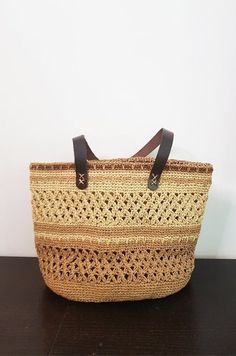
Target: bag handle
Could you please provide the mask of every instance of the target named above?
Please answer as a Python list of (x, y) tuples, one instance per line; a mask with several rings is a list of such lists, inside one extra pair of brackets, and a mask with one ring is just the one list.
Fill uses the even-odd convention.
[(135, 154), (131, 157), (144, 157), (151, 153), (155, 149), (160, 146), (155, 160), (149, 176), (148, 183), (148, 188), (151, 190), (156, 190), (158, 187), (161, 175), (164, 168), (169, 157), (170, 152), (172, 147), (174, 136), (173, 132), (163, 128), (158, 131), (156, 135), (153, 136), (149, 142), (145, 145)]
[[(152, 139), (135, 154), (131, 157), (144, 157), (151, 153), (154, 149), (160, 146), (155, 160), (149, 175), (148, 182), (148, 188), (151, 190), (156, 190), (158, 187), (161, 175), (164, 168), (168, 159), (171, 149), (173, 141), (174, 135), (172, 132), (162, 128)], [(76, 181), (76, 186), (80, 189), (86, 189), (88, 185), (88, 165), (87, 160), (98, 160), (98, 159), (93, 152), (89, 146), (84, 136), (83, 135), (73, 138), (74, 155), (75, 159)]]
[(87, 188), (88, 184), (88, 167), (87, 160), (98, 160), (98, 159), (93, 152), (89, 146), (83, 134), (79, 136), (74, 138), (73, 137), (74, 158), (75, 158), (76, 180), (76, 185), (79, 189), (83, 189)]

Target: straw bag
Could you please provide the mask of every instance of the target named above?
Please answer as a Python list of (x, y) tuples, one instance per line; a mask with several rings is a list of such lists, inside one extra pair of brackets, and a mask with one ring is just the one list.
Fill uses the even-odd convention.
[[(189, 282), (194, 266), (194, 251), (199, 234), (213, 169), (211, 164), (168, 159), (174, 135), (168, 130), (161, 129), (143, 148), (130, 158), (124, 159), (98, 160), (82, 135), (73, 140), (75, 163), (30, 163), (30, 175), (35, 242), (41, 272), (48, 287), (56, 293), (71, 300), (93, 302), (135, 300), (164, 297), (182, 289)], [(146, 156), (160, 145), (156, 159)]]

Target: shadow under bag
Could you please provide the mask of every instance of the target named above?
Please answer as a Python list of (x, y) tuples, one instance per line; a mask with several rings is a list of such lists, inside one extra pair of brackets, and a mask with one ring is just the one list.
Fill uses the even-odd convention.
[[(83, 135), (73, 138), (75, 163), (30, 163), (30, 181), (36, 250), (38, 255), (40, 269), (47, 286), (56, 293), (70, 300), (92, 302), (136, 300), (165, 297), (182, 289), (189, 282), (194, 266), (194, 252), (199, 234), (213, 169), (212, 164), (168, 159), (173, 140), (173, 133), (162, 128), (143, 148), (130, 158), (100, 160), (94, 155)], [(145, 157), (150, 153), (160, 145), (156, 158)]]

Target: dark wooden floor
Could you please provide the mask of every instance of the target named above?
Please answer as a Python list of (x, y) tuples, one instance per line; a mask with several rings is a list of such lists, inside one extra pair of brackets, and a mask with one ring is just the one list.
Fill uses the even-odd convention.
[(14, 258), (0, 257), (0, 355), (158, 355), (236, 355), (236, 260), (197, 260), (195, 270), (191, 281), (185, 289), (175, 295), (159, 300), (153, 300), (137, 302), (109, 303), (98, 304), (70, 302), (58, 296), (45, 287), (35, 258)]

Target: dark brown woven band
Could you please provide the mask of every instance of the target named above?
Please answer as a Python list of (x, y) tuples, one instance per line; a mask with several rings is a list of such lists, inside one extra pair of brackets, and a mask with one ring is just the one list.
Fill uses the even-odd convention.
[[(149, 176), (148, 183), (148, 188), (151, 190), (156, 190), (159, 184), (160, 178), (169, 156), (173, 142), (174, 134), (166, 129), (162, 128), (144, 147), (131, 157), (144, 157), (151, 153), (154, 149), (160, 146), (155, 160)], [(76, 184), (79, 189), (83, 189), (87, 188), (88, 184), (88, 164), (87, 160), (96, 160), (98, 159), (92, 151), (88, 144), (83, 135), (73, 138), (74, 155), (75, 159), (76, 179)]]
[[(140, 158), (143, 160), (131, 161), (131, 159), (124, 160), (126, 159), (98, 160), (88, 160), (88, 170), (135, 170), (150, 171), (153, 164), (153, 160), (148, 160), (144, 158)], [(185, 172), (192, 173), (212, 173), (213, 169), (212, 164), (208, 163), (193, 162), (180, 160), (175, 160), (171, 159), (173, 160), (168, 160), (165, 167), (165, 171)], [(75, 171), (75, 164), (71, 162), (61, 162), (55, 163), (30, 163), (29, 167), (31, 171), (46, 171), (50, 172), (57, 171), (64, 171), (71, 170)]]

